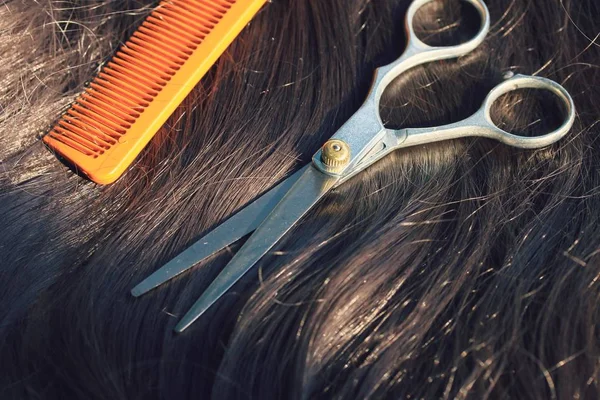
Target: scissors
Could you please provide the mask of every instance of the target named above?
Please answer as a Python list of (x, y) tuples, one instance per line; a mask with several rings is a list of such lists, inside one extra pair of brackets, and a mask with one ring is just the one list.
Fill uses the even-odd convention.
[[(329, 192), (396, 149), (456, 138), (475, 136), (494, 139), (514, 147), (529, 149), (547, 146), (562, 138), (572, 127), (575, 117), (575, 109), (572, 98), (564, 88), (551, 80), (535, 76), (515, 75), (506, 79), (490, 91), (479, 110), (462, 121), (438, 127), (394, 130), (385, 128), (379, 114), (379, 102), (384, 91), (390, 82), (409, 69), (428, 62), (459, 57), (473, 51), (484, 39), (490, 28), (489, 11), (482, 0), (463, 0), (476, 8), (481, 19), (479, 31), (472, 39), (459, 45), (434, 47), (427, 45), (416, 36), (413, 27), (413, 19), (418, 9), (433, 0), (414, 0), (408, 9), (405, 22), (408, 43), (404, 52), (397, 60), (376, 70), (371, 88), (364, 103), (357, 111), (314, 155), (311, 163), (298, 171), (237, 213), (133, 288), (132, 295), (137, 297), (186, 271), (199, 262), (250, 233), (254, 232), (198, 300), (176, 326), (175, 331), (182, 332), (196, 320), (237, 282), (246, 273), (312, 208)], [(522, 88), (545, 89), (556, 95), (564, 107), (566, 117), (561, 126), (549, 133), (533, 137), (521, 136), (507, 132), (495, 125), (490, 116), (491, 105), (503, 94)]]

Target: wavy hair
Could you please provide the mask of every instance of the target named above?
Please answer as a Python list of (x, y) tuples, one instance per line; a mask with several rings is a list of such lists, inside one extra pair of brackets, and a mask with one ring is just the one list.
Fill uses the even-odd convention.
[[(182, 335), (173, 334), (172, 327), (238, 249), (238, 243), (149, 295), (136, 299), (129, 294), (131, 287), (232, 213), (307, 162), (313, 154), (357, 108), (367, 92), (374, 68), (399, 57), (405, 42), (402, 23), (409, 0), (272, 0), (263, 8), (159, 132), (128, 172), (112, 186), (100, 187), (76, 175), (42, 145), (40, 137), (155, 5), (147, 0), (4, 0), (0, 6), (0, 365), (1, 399), (369, 398), (424, 399), (599, 399), (600, 211), (600, 57), (599, 28), (600, 4), (595, 0), (488, 0), (493, 28), (483, 45), (468, 57), (416, 67), (389, 87), (380, 108), (387, 125), (395, 127), (431, 126), (469, 116), (507, 71), (546, 76), (564, 85), (573, 97), (579, 114), (572, 132), (560, 142), (540, 150), (519, 150), (485, 139), (461, 139), (398, 151), (333, 191), (234, 288)], [(495, 120), (506, 129), (536, 133), (550, 130), (557, 120), (556, 104), (529, 90), (501, 97), (494, 107)], [(431, 43), (448, 43), (468, 36), (473, 29), (474, 13), (454, 0), (428, 4), (417, 16), (418, 35)]]

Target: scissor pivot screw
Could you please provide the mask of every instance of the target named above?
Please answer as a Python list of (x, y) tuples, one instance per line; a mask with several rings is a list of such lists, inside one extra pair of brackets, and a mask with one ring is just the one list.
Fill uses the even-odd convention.
[(343, 141), (338, 139), (333, 139), (328, 141), (323, 145), (321, 153), (321, 160), (327, 167), (332, 168), (337, 168), (345, 166), (349, 162), (350, 156), (350, 149), (348, 145)]

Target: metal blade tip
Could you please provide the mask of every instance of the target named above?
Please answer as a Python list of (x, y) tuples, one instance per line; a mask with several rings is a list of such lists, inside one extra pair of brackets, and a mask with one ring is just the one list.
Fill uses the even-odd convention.
[(131, 290), (131, 295), (135, 297), (138, 297), (146, 293), (152, 289), (154, 288), (145, 284), (144, 285), (145, 281), (143, 281), (137, 285), (133, 288)]

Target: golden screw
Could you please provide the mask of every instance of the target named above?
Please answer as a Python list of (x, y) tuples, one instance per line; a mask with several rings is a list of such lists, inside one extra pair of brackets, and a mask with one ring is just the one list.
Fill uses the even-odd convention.
[(331, 139), (324, 144), (322, 148), (321, 156), (321, 160), (327, 167), (334, 168), (339, 168), (345, 166), (349, 162), (350, 156), (350, 149), (348, 145), (343, 141), (338, 139)]

